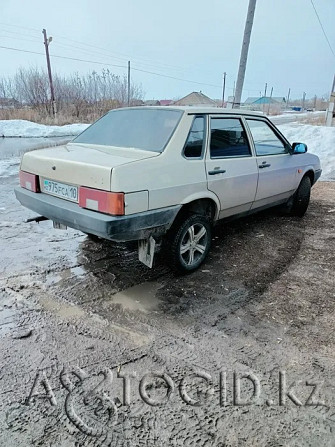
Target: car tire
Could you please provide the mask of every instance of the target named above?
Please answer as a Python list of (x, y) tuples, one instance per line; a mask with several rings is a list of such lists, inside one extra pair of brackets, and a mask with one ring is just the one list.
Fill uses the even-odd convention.
[(310, 200), (311, 188), (311, 181), (309, 176), (304, 176), (300, 183), (298, 188), (293, 197), (292, 203), (289, 214), (292, 216), (303, 217), (305, 214), (308, 208)]
[(169, 267), (177, 273), (190, 273), (196, 270), (204, 261), (210, 249), (211, 243), (212, 226), (209, 218), (203, 215), (193, 214), (181, 220), (170, 229), (166, 241), (167, 254)]

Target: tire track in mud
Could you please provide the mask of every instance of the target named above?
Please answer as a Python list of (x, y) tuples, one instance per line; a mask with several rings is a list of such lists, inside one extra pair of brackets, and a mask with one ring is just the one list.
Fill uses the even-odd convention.
[[(295, 363), (293, 380), (306, 380), (306, 370), (311, 381), (318, 381), (322, 376), (329, 382), (334, 369), (331, 365), (331, 356), (321, 358), (316, 349), (313, 353), (313, 366), (310, 365), (311, 353), (307, 349), (301, 350), (300, 340), (287, 335), (283, 316), (277, 321), (272, 319), (272, 309), (281, 305), (280, 297), (270, 297), (274, 285), (285, 280), (294, 261), (300, 262), (300, 245), (305, 243), (305, 228), (297, 239), (294, 233), (296, 221), (285, 218), (281, 220), (265, 216), (263, 220), (249, 220), (246, 228), (228, 227), (225, 238), (219, 242), (208, 262), (200, 271), (191, 276), (171, 279), (170, 274), (150, 277), (163, 285), (158, 291), (160, 306), (157, 312), (142, 313), (129, 310), (120, 305), (105, 308), (106, 296), (144, 279), (139, 273), (126, 282), (126, 268), (118, 278), (109, 259), (100, 262), (97, 275), (85, 274), (83, 281), (74, 276), (47, 286), (38, 286), (39, 294), (49, 293), (53, 301), (69, 306), (73, 303), (85, 312), (86, 321), (79, 318), (65, 319), (51, 311), (39, 311), (39, 323), (49, 328), (49, 334), (56, 344), (43, 344), (45, 373), (49, 377), (59, 405), (52, 409), (48, 401), (27, 408), (12, 401), (9, 405), (7, 421), (7, 432), (17, 446), (25, 439), (33, 439), (34, 445), (85, 446), (129, 445), (176, 446), (214, 445), (219, 446), (286, 445), (288, 439), (300, 445), (320, 445), (320, 439), (325, 446), (332, 438), (334, 427), (332, 406), (311, 408), (269, 406), (262, 401), (261, 405), (249, 407), (232, 406), (232, 371), (236, 369), (242, 373), (250, 370), (259, 375), (264, 385), (264, 398), (278, 398), (278, 370), (284, 367), (290, 372), (290, 364)], [(65, 390), (57, 381), (64, 365), (58, 353), (60, 344), (73, 340), (75, 336), (87, 341), (76, 355), (69, 354), (67, 361), (70, 368), (76, 366), (96, 374), (105, 367), (110, 367), (115, 374), (120, 366), (122, 371), (136, 370), (140, 375), (147, 371), (167, 372), (176, 384), (197, 369), (204, 369), (213, 376), (213, 394), (202, 408), (193, 407), (181, 401), (177, 390), (165, 407), (151, 407), (144, 404), (136, 393), (129, 407), (120, 406), (118, 423), (108, 428), (107, 434), (95, 438), (79, 431), (69, 420), (64, 411)], [(110, 321), (139, 334), (150, 337), (140, 346), (134, 347), (134, 340), (114, 330), (111, 338), (107, 328)], [(219, 406), (218, 372), (224, 367), (228, 374), (227, 406)], [(319, 212), (326, 213), (328, 209), (312, 207), (304, 225), (315, 233), (323, 218), (314, 219)], [(87, 407), (76, 402), (76, 408), (89, 424), (95, 421), (99, 429), (99, 421), (94, 414), (95, 404), (87, 414)], [(87, 299), (87, 290), (97, 290), (97, 299), (93, 302)], [(10, 293), (24, 294), (26, 300), (32, 292), (25, 289)], [(104, 261), (110, 266), (109, 276), (103, 277)], [(11, 376), (11, 384), (19, 387), (21, 381)], [(160, 388), (155, 382), (149, 392), (158, 393)], [(96, 349), (81, 352), (90, 345), (96, 344)], [(32, 368), (27, 378), (35, 380)], [(36, 433), (29, 432), (28, 426), (34, 427)], [(86, 280), (88, 287), (81, 295)], [(192, 389), (192, 396), (197, 397), (198, 393)], [(102, 421), (105, 414), (97, 412)], [(327, 382), (327, 392), (332, 392)], [(257, 266), (250, 271), (250, 265)]]

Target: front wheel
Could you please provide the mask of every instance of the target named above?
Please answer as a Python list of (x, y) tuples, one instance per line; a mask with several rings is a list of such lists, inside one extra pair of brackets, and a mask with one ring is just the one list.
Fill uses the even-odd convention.
[(198, 268), (205, 259), (209, 251), (211, 243), (211, 222), (207, 217), (200, 215), (191, 215), (181, 222), (171, 228), (167, 238), (167, 241), (169, 245), (167, 248), (168, 252), (169, 264), (172, 269), (180, 273), (187, 273), (192, 272)]
[(293, 201), (290, 210), (290, 215), (294, 216), (303, 217), (306, 212), (309, 205), (311, 190), (311, 181), (309, 177), (305, 176), (301, 181), (299, 186), (296, 192), (293, 197)]

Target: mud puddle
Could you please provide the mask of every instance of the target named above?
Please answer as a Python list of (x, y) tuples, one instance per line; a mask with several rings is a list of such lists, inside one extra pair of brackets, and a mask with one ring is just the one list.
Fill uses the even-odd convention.
[(86, 272), (84, 268), (80, 266), (74, 266), (76, 267), (67, 268), (60, 271), (48, 273), (47, 278), (46, 276), (45, 284), (48, 286), (56, 284), (62, 281), (65, 281), (74, 278), (78, 279), (86, 274)]
[(65, 319), (70, 318), (79, 318), (85, 316), (85, 311), (80, 307), (73, 304), (69, 304), (61, 302), (58, 302), (50, 298), (42, 297), (44, 298), (39, 298), (39, 302), (43, 309), (54, 314), (55, 314), (61, 318)]
[(139, 284), (119, 292), (112, 296), (111, 301), (115, 304), (119, 304), (125, 309), (133, 311), (141, 311), (145, 313), (149, 313), (155, 311), (157, 312), (159, 309), (160, 300), (156, 296), (158, 290), (162, 285), (157, 282), (144, 282), (146, 283)]

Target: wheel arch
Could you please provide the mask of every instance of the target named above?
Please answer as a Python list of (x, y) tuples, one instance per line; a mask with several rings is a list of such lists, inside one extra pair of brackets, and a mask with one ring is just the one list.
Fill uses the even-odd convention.
[(213, 193), (213, 196), (201, 197), (193, 197), (190, 199), (181, 203), (182, 206), (177, 215), (175, 221), (179, 220), (186, 215), (193, 214), (198, 214), (203, 215), (209, 217), (212, 222), (215, 222), (218, 218), (220, 207), (219, 201), (217, 197)]
[(311, 181), (311, 185), (314, 185), (315, 181), (315, 174), (313, 170), (313, 169), (310, 168), (305, 172), (303, 177), (309, 177)]

